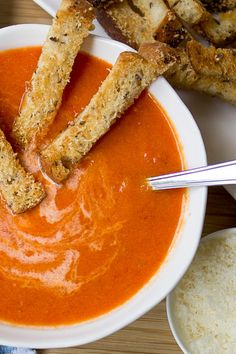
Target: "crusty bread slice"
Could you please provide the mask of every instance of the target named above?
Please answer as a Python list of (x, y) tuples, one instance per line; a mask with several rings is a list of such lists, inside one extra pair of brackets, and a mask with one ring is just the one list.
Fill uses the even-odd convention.
[(201, 33), (202, 33), (214, 44), (218, 46), (222, 46), (235, 40), (236, 38), (236, 8), (226, 12), (222, 12), (217, 15), (217, 19), (212, 16), (206, 21), (204, 21), (199, 24)]
[[(144, 0), (127, 0), (132, 9), (140, 15), (146, 22), (146, 26), (150, 32), (152, 41), (155, 40), (167, 43), (174, 47), (184, 40), (187, 33), (182, 25), (175, 15), (174, 12), (169, 9), (163, 0), (152, 0), (151, 2)], [(143, 41), (138, 44), (140, 45), (145, 42)], [(151, 40), (147, 40), (146, 42), (151, 42)]]
[[(172, 65), (176, 61), (175, 57), (168, 56), (161, 53), (156, 63), (150, 63), (137, 53), (127, 52), (123, 52), (118, 58), (111, 71), (89, 103), (82, 113), (78, 115), (73, 124), (56, 137), (54, 141), (41, 152), (41, 161), (43, 170), (55, 181), (58, 183), (62, 182), (68, 175), (74, 164), (79, 162), (82, 157), (88, 153), (97, 140), (107, 132), (111, 126), (124, 112), (134, 101), (146, 87), (150, 85), (155, 78)], [(163, 50), (167, 51), (166, 46)]]
[(203, 5), (210, 11), (214, 13), (218, 12), (219, 11), (225, 11), (230, 10), (236, 7), (236, 0), (202, 0)]
[(26, 92), (20, 110), (20, 114), (16, 119), (13, 128), (13, 137), (24, 149), (31, 143), (33, 139), (51, 124), (56, 114), (61, 103), (63, 91), (68, 82), (74, 61), (77, 54), (85, 37), (87, 37), (94, 17), (93, 12), (92, 5), (85, 0), (75, 1), (77, 0), (62, 0), (61, 5), (54, 20), (46, 40), (43, 47), (36, 71), (33, 75), (29, 88)]
[(207, 48), (202, 45), (198, 42), (193, 40), (187, 43), (187, 50), (189, 58), (194, 69), (198, 74), (206, 76), (214, 76), (221, 80), (236, 81), (236, 49), (228, 49), (216, 48), (212, 46)]
[(162, 0), (155, 0), (150, 2), (145, 0), (132, 0), (132, 2), (129, 2), (134, 9), (136, 8), (140, 15), (144, 17), (153, 29), (153, 33), (155, 33), (157, 29), (158, 29), (162, 22), (165, 18), (169, 10), (164, 1)]
[[(182, 48), (171, 48), (172, 51), (169, 54), (177, 59), (174, 64), (169, 67), (164, 73), (164, 76), (172, 80), (175, 86), (179, 87), (182, 81), (185, 83), (186, 81), (186, 86), (190, 86), (195, 83), (199, 76), (194, 70), (192, 66), (186, 50)], [(158, 42), (153, 44), (144, 44), (140, 47), (139, 52), (143, 57), (147, 58), (150, 62), (155, 63), (158, 59), (160, 55), (159, 52), (155, 50), (155, 46), (161, 45), (162, 47), (166, 45), (166, 51), (168, 54), (168, 49), (170, 49), (169, 45), (162, 43)], [(168, 63), (168, 58), (167, 61)]]
[[(201, 75), (195, 71), (193, 67), (190, 59), (187, 50), (182, 48), (171, 48), (172, 52), (168, 54), (168, 57), (172, 56), (178, 58), (175, 64), (170, 66), (167, 71), (165, 71), (164, 75), (169, 82), (175, 87), (183, 89), (200, 91), (212, 96), (216, 96), (236, 106), (236, 82), (234, 81), (225, 80), (224, 78), (219, 79), (218, 77), (203, 75)], [(150, 62), (155, 63), (158, 51), (155, 50), (155, 46), (158, 46), (158, 43), (150, 44), (145, 44), (140, 48), (139, 53), (150, 61)], [(166, 45), (165, 51), (168, 53), (169, 46)]]
[(177, 61), (178, 53), (176, 56), (176, 50), (168, 45), (164, 43), (160, 42), (157, 42), (153, 43), (145, 43), (140, 46), (138, 53), (149, 62), (156, 66), (157, 66), (158, 72), (158, 76), (161, 75), (171, 68)]
[(89, 0), (89, 1), (94, 7), (99, 8), (105, 8), (116, 2), (123, 1), (121, 0)]
[(127, 44), (136, 49), (144, 42), (152, 42), (154, 41), (152, 28), (145, 18), (133, 10), (130, 5), (128, 0), (123, 0), (122, 2), (118, 2), (113, 4), (107, 8), (97, 8), (96, 12), (96, 16), (101, 25), (103, 26), (106, 31), (112, 38)]
[(34, 207), (45, 197), (45, 193), (41, 183), (35, 181), (32, 175), (26, 172), (19, 162), (10, 144), (6, 139), (1, 129), (0, 132), (0, 190), (1, 194), (7, 205), (12, 211), (12, 212), (17, 214), (25, 211)]
[(231, 103), (231, 104), (236, 106), (236, 83), (235, 81), (233, 82), (221, 80), (211, 77), (204, 76), (199, 78), (192, 88), (193, 89), (200, 92), (203, 92), (211, 96), (214, 96), (222, 99), (227, 102)]
[(124, 0), (121, 2), (116, 2), (105, 8), (99, 7), (96, 11), (97, 18), (108, 34), (113, 38), (123, 42), (137, 49), (138, 49), (141, 44), (147, 42), (153, 42), (157, 40), (176, 46), (188, 37), (188, 33), (172, 11), (168, 8), (163, 0), (153, 0), (149, 2), (145, 0)]
[(208, 18), (209, 14), (199, 0), (167, 0), (167, 2), (171, 9), (176, 12), (176, 13), (179, 17), (180, 18), (188, 24), (190, 25), (194, 25)]
[(194, 70), (192, 66), (188, 56), (186, 50), (182, 48), (175, 48), (175, 53), (178, 59), (175, 65), (172, 66), (164, 75), (172, 85), (178, 88), (191, 88), (197, 80), (198, 80), (199, 76)]
[(186, 30), (186, 29), (176, 16), (174, 12), (175, 11), (169, 10), (168, 11), (164, 19), (161, 24), (156, 30), (154, 38), (158, 41), (160, 41), (168, 44), (172, 47), (177, 47), (180, 45), (182, 45), (188, 40), (192, 37), (191, 33)]
[(210, 76), (202, 76), (195, 72), (188, 55), (187, 50), (179, 48), (175, 49), (175, 53), (178, 58), (177, 63), (170, 68), (165, 74), (165, 76), (170, 83), (177, 88), (190, 90), (188, 89), (199, 91), (207, 94), (212, 96), (216, 96), (236, 106), (236, 81), (221, 80), (216, 77)]

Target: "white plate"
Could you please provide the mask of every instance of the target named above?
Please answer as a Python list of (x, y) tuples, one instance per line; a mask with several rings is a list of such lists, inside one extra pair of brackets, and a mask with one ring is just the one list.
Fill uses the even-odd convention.
[[(187, 106), (193, 115), (201, 131), (206, 149), (209, 163), (214, 163), (227, 161), (236, 159), (236, 141), (235, 137), (236, 129), (236, 108), (229, 104), (225, 103), (218, 99), (206, 96), (193, 92), (186, 92), (178, 91), (179, 96)], [(50, 14), (54, 16), (61, 0), (33, 0)], [(109, 37), (96, 20), (94, 22), (96, 29), (92, 32), (100, 36)], [(232, 186), (225, 187), (236, 200), (236, 186)]]

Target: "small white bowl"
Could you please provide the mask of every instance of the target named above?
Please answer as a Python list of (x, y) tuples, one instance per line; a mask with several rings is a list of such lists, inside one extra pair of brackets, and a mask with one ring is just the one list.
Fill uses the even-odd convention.
[[(64, 326), (49, 328), (28, 327), (0, 324), (0, 344), (24, 347), (45, 348), (66, 347), (80, 345), (94, 341), (110, 334), (116, 331), (132, 322), (163, 300), (174, 287), (188, 268), (196, 251), (200, 239), (204, 218), (207, 192), (207, 188), (198, 188), (189, 191), (183, 212), (183, 216), (178, 229), (172, 246), (162, 266), (149, 282), (134, 296), (124, 304), (110, 312), (97, 318), (72, 326)], [(191, 114), (165, 79), (161, 76), (150, 88), (150, 92), (159, 102), (166, 112), (178, 137), (183, 154), (186, 167), (191, 168), (206, 165), (206, 156), (203, 142), (198, 128)], [(19, 25), (0, 29), (0, 50), (8, 49), (25, 46), (42, 45), (48, 32), (49, 27), (44, 25)], [(122, 51), (132, 49), (116, 41), (94, 36), (90, 36), (86, 41), (82, 49), (87, 52), (113, 64)]]
[[(166, 306), (167, 316), (170, 328), (175, 339), (180, 348), (183, 352), (185, 354), (191, 354), (187, 348), (185, 343), (184, 342), (175, 322), (175, 317), (173, 311), (173, 302), (174, 304), (173, 296), (173, 292), (171, 292), (167, 297), (166, 302)], [(233, 234), (236, 234), (236, 228), (228, 228), (230, 229), (226, 229), (218, 231), (208, 235), (203, 238), (202, 238), (201, 242), (205, 242), (205, 241), (213, 238), (216, 239), (224, 239), (228, 237)]]

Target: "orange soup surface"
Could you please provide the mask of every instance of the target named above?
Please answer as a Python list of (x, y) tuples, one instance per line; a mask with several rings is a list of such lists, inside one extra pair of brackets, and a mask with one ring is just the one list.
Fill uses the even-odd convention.
[[(36, 158), (19, 154), (22, 162), (45, 186), (48, 195), (41, 204), (32, 210), (14, 217), (0, 200), (0, 321), (29, 325), (54, 325), (75, 323), (100, 315), (113, 309), (129, 299), (154, 275), (166, 257), (180, 219), (184, 194), (183, 190), (175, 191), (151, 192), (145, 185), (145, 177), (182, 169), (182, 161), (175, 135), (164, 112), (148, 93), (144, 92), (138, 100), (97, 144), (78, 166), (63, 186), (56, 186), (44, 178), (40, 171)], [(36, 67), (41, 48), (33, 47), (0, 52), (0, 125), (9, 139), (13, 122), (18, 112), (23, 93)], [(49, 141), (82, 111), (109, 72), (110, 64), (84, 53), (80, 53), (76, 60), (70, 82), (65, 90), (61, 108), (43, 144)]]

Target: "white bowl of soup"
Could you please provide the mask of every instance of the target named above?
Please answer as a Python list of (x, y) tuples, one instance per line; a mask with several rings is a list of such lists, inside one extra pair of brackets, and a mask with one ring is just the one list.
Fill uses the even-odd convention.
[[(58, 186), (45, 179), (40, 170), (37, 158), (19, 153), (22, 162), (45, 186), (47, 196), (41, 204), (32, 210), (17, 216), (12, 215), (1, 201), (0, 206), (0, 344), (38, 348), (65, 347), (85, 344), (113, 333), (141, 316), (162, 300), (174, 287), (188, 268), (197, 249), (203, 225), (206, 201), (207, 188), (154, 192), (147, 189), (145, 177), (206, 165), (206, 156), (204, 146), (200, 133), (191, 114), (164, 78), (160, 76), (97, 144), (75, 169), (64, 185)], [(23, 94), (34, 71), (49, 27), (44, 25), (20, 25), (0, 29), (0, 126), (10, 141), (12, 124), (18, 112)], [(70, 82), (65, 89), (61, 108), (43, 143), (46, 144), (64, 128), (86, 105), (108, 73), (120, 53), (130, 48), (118, 42), (91, 35), (85, 42), (75, 62)]]

